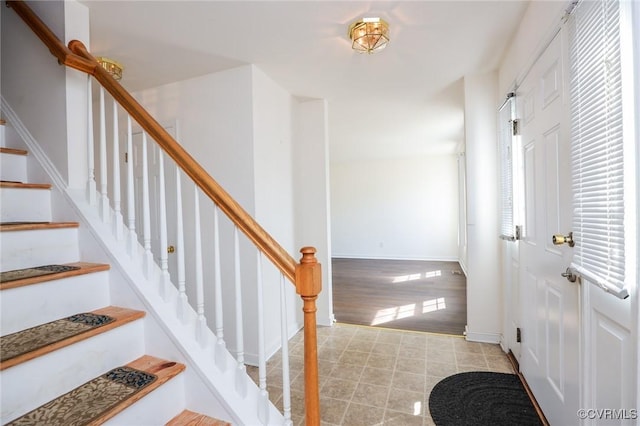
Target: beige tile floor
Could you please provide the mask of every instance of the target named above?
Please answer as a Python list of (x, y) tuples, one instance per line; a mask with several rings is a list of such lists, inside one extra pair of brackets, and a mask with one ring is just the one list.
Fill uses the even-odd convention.
[[(318, 328), (318, 350), (320, 383), (321, 417), (323, 425), (369, 426), (376, 425), (433, 425), (428, 408), (429, 395), (434, 385), (443, 378), (456, 373), (470, 371), (491, 371), (509, 373), (515, 372), (499, 345), (467, 342), (461, 337), (340, 324), (334, 326)], [(290, 353), (292, 417), (294, 425), (304, 425), (303, 342), (301, 331), (290, 340)], [(267, 362), (267, 383), (270, 400), (282, 410), (282, 378), (281, 357), (278, 352)], [(248, 367), (249, 374), (257, 381), (257, 367)]]

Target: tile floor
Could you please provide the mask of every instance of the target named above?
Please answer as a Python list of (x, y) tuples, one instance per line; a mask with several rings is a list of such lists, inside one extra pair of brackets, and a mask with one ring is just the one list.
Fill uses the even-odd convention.
[[(320, 383), (321, 417), (323, 425), (369, 426), (376, 425), (433, 425), (428, 408), (429, 395), (434, 385), (443, 378), (459, 372), (476, 371), (514, 372), (506, 356), (498, 345), (467, 342), (461, 337), (340, 324), (334, 326), (318, 328), (318, 350)], [(303, 342), (301, 331), (290, 340), (291, 395), (292, 417), (294, 425), (304, 425)], [(282, 380), (281, 357), (278, 352), (267, 362), (267, 383), (270, 399), (278, 408), (282, 410)], [(257, 367), (248, 367), (249, 374), (257, 381)]]

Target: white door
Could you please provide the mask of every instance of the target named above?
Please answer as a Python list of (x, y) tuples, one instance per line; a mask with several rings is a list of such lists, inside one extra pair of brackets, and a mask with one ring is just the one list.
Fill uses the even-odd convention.
[[(168, 269), (173, 283), (177, 282), (177, 262), (175, 252), (168, 249), (171, 247), (176, 248), (176, 166), (172, 159), (165, 154), (163, 163), (164, 171), (167, 232), (167, 247), (160, 247), (160, 205), (159, 160), (160, 148), (151, 138), (147, 137), (148, 166), (149, 178), (149, 199), (150, 205), (151, 247), (156, 263), (161, 264), (161, 252), (168, 253)], [(138, 240), (144, 246), (142, 199), (142, 175), (143, 171), (142, 160), (142, 133), (133, 133), (133, 162), (135, 181), (135, 216)], [(164, 127), (170, 133), (175, 139), (175, 127)]]
[(553, 234), (569, 234), (571, 221), (571, 204), (568, 111), (568, 98), (564, 34), (563, 30), (555, 38), (537, 61), (517, 91), (518, 101), (518, 117), (520, 121), (524, 191), (524, 223), (523, 238), (520, 244), (520, 263), (521, 349), (520, 368), (551, 425), (569, 425), (578, 423), (579, 393), (579, 284), (570, 282), (561, 275), (570, 263), (572, 249), (567, 245), (557, 246), (552, 243)]

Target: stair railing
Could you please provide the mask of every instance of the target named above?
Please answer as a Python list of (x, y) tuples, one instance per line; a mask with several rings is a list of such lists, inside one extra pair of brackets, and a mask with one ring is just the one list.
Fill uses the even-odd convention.
[[(220, 210), (232, 224), (233, 235), (236, 359), (236, 383), (238, 392), (243, 393), (241, 375), (245, 374), (243, 345), (241, 263), (240, 232), (257, 248), (258, 374), (260, 393), (258, 411), (263, 422), (267, 423), (268, 403), (264, 322), (262, 257), (268, 258), (280, 274), (282, 366), (283, 372), (283, 413), (286, 424), (291, 424), (288, 339), (285, 280), (291, 281), (303, 302), (304, 336), (304, 367), (305, 417), (307, 425), (320, 425), (320, 416), (316, 324), (316, 300), (321, 290), (321, 267), (316, 258), (314, 247), (303, 247), (301, 260), (297, 263), (207, 172), (97, 61), (80, 41), (74, 39), (66, 47), (23, 1), (6, 1), (7, 6), (13, 9), (50, 50), (60, 63), (88, 74), (88, 165), (87, 202), (97, 208), (103, 222), (112, 224), (114, 237), (125, 244), (132, 257), (141, 257), (147, 279), (158, 278), (159, 292), (167, 300), (174, 281), (177, 291), (177, 315), (185, 321), (188, 308), (185, 262), (185, 236), (193, 245), (194, 271), (190, 273), (197, 286), (189, 292), (197, 297), (193, 306), (196, 312), (196, 337), (203, 347), (206, 343), (205, 291), (203, 276), (205, 269), (202, 246), (200, 193), (207, 197), (213, 205), (214, 275), (214, 308), (209, 310), (215, 312), (215, 362), (223, 371), (231, 366), (224, 366), (226, 348), (224, 339), (220, 249)], [(177, 266), (176, 277), (170, 277), (167, 254), (167, 224), (165, 155), (172, 159), (176, 167), (174, 176), (176, 205), (171, 211), (175, 217)], [(193, 183), (193, 225), (195, 232), (191, 238), (184, 231), (182, 174), (188, 176)], [(139, 161), (140, 170), (134, 171), (132, 157), (127, 160), (125, 170), (120, 171), (120, 135), (125, 134), (127, 156), (134, 154), (134, 121), (141, 129)], [(93, 128), (92, 76), (98, 84), (98, 129)], [(157, 161), (156, 189), (150, 190), (150, 160)], [(111, 95), (113, 108), (110, 119), (106, 110), (105, 91)], [(160, 147), (155, 158), (149, 153), (148, 137)], [(154, 221), (151, 216), (151, 197), (159, 207)], [(161, 269), (160, 277), (154, 277), (155, 264)], [(111, 156), (108, 155), (107, 134), (111, 139)], [(120, 199), (123, 186), (126, 192), (125, 203)], [(127, 126), (120, 126), (123, 114)], [(97, 149), (93, 141), (97, 135)], [(155, 251), (152, 242), (156, 241)]]

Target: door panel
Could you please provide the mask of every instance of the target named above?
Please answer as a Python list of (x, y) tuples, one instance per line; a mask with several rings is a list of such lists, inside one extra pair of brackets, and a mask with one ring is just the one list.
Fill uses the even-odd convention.
[[(160, 265), (162, 252), (167, 252), (169, 246), (176, 247), (176, 164), (165, 154), (163, 164), (164, 172), (165, 197), (167, 230), (167, 247), (160, 247), (160, 154), (161, 150), (151, 138), (147, 137), (148, 168), (151, 239), (151, 248), (155, 261)], [(144, 246), (143, 219), (143, 206), (142, 179), (143, 175), (142, 140), (142, 133), (135, 132), (132, 140), (134, 173), (135, 179), (134, 187), (135, 195), (135, 216), (138, 240)], [(177, 261), (175, 253), (168, 253), (168, 270), (173, 283), (177, 281)], [(175, 138), (175, 127), (169, 126), (164, 129)]]
[(579, 381), (579, 286), (575, 283), (570, 283), (560, 275), (570, 263), (571, 247), (552, 245), (552, 236), (559, 233), (568, 234), (571, 217), (569, 166), (568, 111), (566, 101), (561, 35), (558, 35), (540, 57), (518, 90), (518, 94), (523, 94), (519, 107), (522, 119), (521, 138), (524, 143), (523, 150), (525, 219), (524, 240), (520, 250), (520, 264), (523, 275), (521, 292), (522, 320), (522, 347), (521, 370), (551, 425), (565, 425), (578, 424), (579, 393), (575, 391)]
[(524, 231), (523, 240), (525, 244), (534, 245), (536, 244), (536, 202), (535, 192), (536, 194), (535, 163), (536, 150), (535, 139), (524, 145), (524, 158), (523, 162), (524, 176), (524, 209), (525, 213), (524, 222)]

